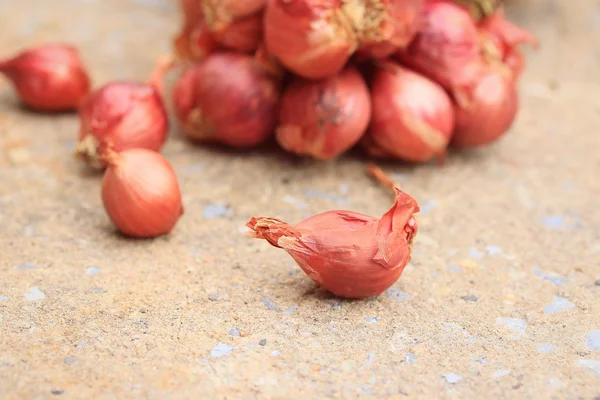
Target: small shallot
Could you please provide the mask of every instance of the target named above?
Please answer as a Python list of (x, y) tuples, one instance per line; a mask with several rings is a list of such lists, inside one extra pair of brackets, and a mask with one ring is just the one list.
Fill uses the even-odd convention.
[(157, 151), (162, 147), (168, 135), (169, 125), (167, 113), (161, 97), (162, 93), (162, 74), (169, 66), (168, 62), (160, 62), (149, 84), (133, 82), (111, 82), (92, 92), (82, 105), (79, 111), (80, 126), (78, 142), (75, 150), (75, 154), (93, 168), (103, 168), (105, 164), (102, 156), (105, 151), (110, 150), (118, 152), (133, 148), (144, 148)]
[(358, 46), (357, 36), (350, 20), (343, 12), (341, 0), (268, 0), (264, 18), (264, 39), (268, 50), (276, 56), (284, 66), (296, 74), (309, 79), (320, 79), (335, 75), (342, 69)]
[(469, 99), (465, 96), (485, 68), (485, 61), (481, 53), (479, 35), (475, 22), (466, 8), (450, 1), (433, 1), (425, 1), (421, 14), (420, 28), (413, 42), (404, 50), (397, 53), (399, 59), (406, 65), (432, 79), (446, 89), (451, 91), (455, 98), (463, 104), (468, 103)]
[(76, 48), (65, 44), (49, 44), (25, 50), (11, 58), (0, 60), (0, 73), (4, 74), (12, 83), (22, 103), (32, 109), (51, 112), (76, 110), (88, 94), (91, 86), (89, 76)]
[(371, 125), (363, 143), (370, 156), (397, 158), (412, 162), (424, 162), (436, 157), (443, 158), (454, 127), (454, 114), (451, 100), (441, 86), (424, 76), (392, 62), (381, 62), (374, 72), (371, 87), (373, 110)]
[(393, 206), (380, 219), (352, 211), (330, 211), (315, 215), (295, 225), (289, 224), (277, 218), (265, 217), (254, 217), (246, 224), (251, 230), (250, 237), (267, 240), (272, 246), (284, 249), (297, 263), (304, 272), (318, 285), (338, 296), (349, 298), (364, 298), (381, 294), (397, 281), (411, 257), (412, 243), (417, 231), (417, 222), (414, 216), (419, 210), (417, 202), (407, 194), (396, 188), (396, 198)]
[(131, 149), (119, 153), (107, 152), (104, 156), (108, 165), (103, 178), (101, 194), (104, 207), (109, 217), (121, 232), (127, 236), (139, 238), (150, 238), (169, 233), (174, 227), (184, 211), (179, 184), (176, 176), (170, 164), (161, 154), (147, 149)]
[(362, 77), (356, 68), (348, 66), (340, 73), (330, 78), (314, 81), (297, 78), (285, 89), (281, 99), (279, 124), (276, 130), (276, 138), (278, 142), (285, 150), (302, 155), (308, 155), (318, 159), (326, 160), (336, 157), (356, 144), (366, 131), (371, 115), (371, 106), (368, 88)]
[(252, 147), (266, 140), (271, 135), (276, 122), (279, 93), (279, 80), (269, 74), (267, 70), (252, 56), (235, 53), (223, 52), (212, 55), (202, 62), (187, 69), (180, 77), (176, 83), (172, 93), (176, 114), (187, 136), (192, 140), (215, 142), (236, 148)]
[(352, 21), (359, 36), (360, 44), (358, 51), (359, 55), (382, 59), (407, 46), (416, 34), (417, 30), (419, 12), (422, 5), (422, 0), (371, 0), (369, 1), (349, 1), (345, 3), (343, 8), (344, 12)]
[(515, 82), (509, 72), (504, 68), (490, 67), (485, 74), (480, 77), (472, 92), (472, 103), (466, 107), (455, 104), (455, 116), (456, 122), (451, 144), (457, 147), (473, 147), (486, 145), (495, 141), (507, 131), (514, 121), (518, 110), (518, 95)]

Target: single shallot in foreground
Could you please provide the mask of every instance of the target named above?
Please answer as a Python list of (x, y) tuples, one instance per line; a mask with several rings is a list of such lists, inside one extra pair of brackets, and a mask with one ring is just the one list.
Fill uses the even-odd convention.
[(343, 153), (357, 143), (366, 131), (371, 115), (371, 102), (368, 88), (362, 77), (356, 68), (348, 66), (341, 73), (326, 79), (313, 81), (297, 78), (285, 89), (281, 99), (279, 124), (276, 130), (276, 138), (278, 142), (285, 150), (302, 155), (308, 155), (317, 159), (326, 160), (331, 159)]
[(363, 214), (350, 211), (330, 211), (313, 216), (293, 226), (277, 218), (265, 217), (253, 217), (246, 225), (253, 231), (248, 234), (252, 237), (267, 240), (272, 246), (284, 249), (298, 264), (301, 268), (315, 283), (338, 296), (349, 298), (363, 298), (381, 294), (398, 279), (411, 257), (412, 243), (417, 231), (417, 222), (414, 216), (419, 210), (417, 202), (409, 195), (395, 188), (396, 198), (393, 207), (379, 219)]
[(102, 157), (104, 152), (109, 150), (118, 152), (133, 148), (144, 148), (156, 151), (160, 149), (166, 140), (168, 134), (169, 122), (167, 114), (162, 98), (162, 77), (171, 65), (171, 61), (165, 59), (160, 62), (153, 73), (149, 83), (127, 82), (123, 81), (109, 83), (91, 93), (79, 110), (80, 124), (78, 142), (74, 153), (90, 166), (96, 168), (103, 168), (105, 164)]
[(185, 133), (190, 139), (205, 142), (216, 142), (235, 148), (246, 148), (254, 146), (264, 141), (271, 136), (276, 122), (279, 97), (279, 79), (271, 75), (269, 70), (252, 56), (230, 52), (214, 54), (183, 72), (176, 83), (172, 93), (175, 111)]
[(26, 50), (11, 58), (0, 61), (0, 73), (4, 74), (13, 84), (22, 103), (34, 110), (54, 112), (76, 110), (87, 95), (91, 86), (89, 76), (76, 48), (72, 46), (63, 44), (50, 44)]
[(411, 162), (425, 162), (437, 157), (443, 160), (454, 126), (454, 113), (451, 99), (441, 86), (429, 79), (396, 63), (390, 62), (380, 62), (373, 72), (371, 87), (373, 114), (369, 130), (362, 143), (370, 155), (375, 157), (396, 158)]
[(174, 171), (168, 161), (159, 153), (146, 149), (130, 149), (120, 153), (108, 152), (104, 155), (108, 167), (103, 177), (101, 194), (104, 207), (108, 215), (112, 221), (124, 235), (137, 238), (149, 238), (167, 234), (173, 229), (183, 212), (183, 208), (180, 188)]

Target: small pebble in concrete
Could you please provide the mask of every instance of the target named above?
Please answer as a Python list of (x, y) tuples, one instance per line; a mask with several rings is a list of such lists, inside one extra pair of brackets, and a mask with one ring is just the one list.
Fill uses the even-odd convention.
[(553, 351), (554, 350), (554, 346), (551, 344), (541, 344), (537, 346), (537, 351), (541, 353), (549, 353)]
[(75, 363), (77, 359), (75, 356), (71, 356), (64, 359), (64, 363), (68, 365), (71, 365)]
[(524, 334), (526, 332), (527, 324), (524, 320), (518, 318), (498, 317), (497, 320), (497, 324), (500, 324), (505, 326), (509, 329), (516, 332)]
[(471, 302), (475, 302), (478, 301), (478, 297), (474, 295), (468, 295), (466, 296), (461, 296), (461, 299), (465, 301)]
[(203, 217), (207, 219), (211, 219), (225, 217), (230, 217), (233, 215), (233, 211), (228, 207), (222, 205), (214, 204), (209, 204), (204, 208)]
[(446, 379), (447, 382), (451, 384), (455, 384), (459, 382), (462, 378), (462, 376), (455, 373), (446, 373), (441, 375)]
[(585, 338), (587, 343), (587, 347), (591, 350), (600, 350), (600, 330), (595, 330), (585, 335)]
[(241, 334), (238, 328), (233, 327), (229, 329), (228, 333), (232, 336), (237, 337), (241, 336)]
[(387, 289), (385, 293), (387, 297), (394, 300), (398, 302), (403, 302), (408, 301), (411, 299), (411, 295), (408, 294), (399, 289), (395, 288), (391, 288)]
[(261, 346), (265, 346), (267, 344), (267, 340), (265, 339), (261, 339), (258, 344)]
[(505, 369), (501, 370), (498, 370), (493, 372), (492, 375), (493, 378), (497, 378), (506, 376), (510, 374), (511, 370), (509, 369)]
[(269, 310), (275, 311), (279, 311), (279, 308), (267, 298), (264, 298), (263, 297), (262, 302), (266, 307)]
[(211, 350), (210, 355), (213, 357), (217, 358), (229, 355), (233, 351), (233, 347), (224, 343), (220, 342)]
[(579, 361), (579, 365), (584, 368), (588, 369), (595, 377), (600, 378), (600, 360), (591, 359), (582, 359), (580, 360)]
[(101, 271), (101, 269), (97, 267), (93, 266), (92, 266), (88, 268), (86, 272), (87, 275), (95, 275), (100, 273)]
[(552, 303), (548, 304), (544, 306), (544, 315), (551, 315), (559, 312), (568, 310), (574, 308), (575, 306), (574, 304), (564, 297), (554, 296)]
[(46, 296), (44, 292), (39, 289), (39, 287), (35, 286), (30, 288), (24, 293), (24, 295), (25, 299), (30, 302), (42, 300), (46, 298)]

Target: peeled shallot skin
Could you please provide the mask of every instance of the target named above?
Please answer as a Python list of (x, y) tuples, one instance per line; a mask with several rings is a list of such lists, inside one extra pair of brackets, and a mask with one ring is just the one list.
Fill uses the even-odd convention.
[(91, 86), (90, 80), (87, 70), (82, 61), (76, 48), (70, 45), (62, 44), (48, 44), (26, 50), (11, 58), (0, 61), (0, 73), (4, 74), (13, 84), (23, 104), (34, 110), (51, 112), (68, 111), (76, 110), (88, 94)]
[(489, 144), (497, 140), (508, 131), (515, 119), (518, 111), (519, 102), (516, 84), (511, 75), (505, 69), (490, 67), (487, 71), (478, 81), (471, 95), (473, 100), (469, 106), (465, 107), (455, 104), (455, 114), (456, 122), (451, 144), (455, 147), (477, 147)]
[(295, 225), (288, 224), (276, 218), (262, 217), (254, 217), (246, 224), (251, 230), (250, 237), (267, 240), (272, 246), (284, 249), (315, 283), (338, 296), (349, 298), (362, 298), (379, 295), (397, 281), (411, 257), (412, 243), (417, 231), (417, 222), (414, 216), (419, 210), (419, 206), (411, 196), (396, 189), (396, 199), (392, 208), (379, 219), (366, 215), (350, 211), (330, 211), (313, 216)]
[(374, 72), (371, 87), (373, 113), (370, 127), (363, 144), (371, 156), (402, 159), (411, 162), (425, 162), (445, 154), (454, 126), (454, 113), (451, 99), (441, 86), (429, 79), (394, 62), (380, 63)]
[(462, 92), (470, 89), (485, 66), (485, 62), (481, 54), (479, 34), (475, 23), (467, 9), (451, 1), (430, 0), (425, 2), (420, 15), (420, 25), (417, 35), (407, 48), (396, 54), (402, 63), (432, 79), (466, 103), (469, 99), (463, 99)]
[(108, 149), (118, 152), (133, 148), (143, 148), (157, 151), (162, 147), (168, 135), (169, 125), (167, 113), (160, 95), (155, 87), (147, 84), (132, 82), (112, 82), (91, 93), (79, 110), (80, 128), (76, 154), (87, 162), (92, 167), (103, 167), (102, 153)]
[(310, 79), (320, 79), (335, 75), (341, 71), (358, 45), (356, 34), (349, 19), (342, 12), (342, 0), (268, 0), (264, 18), (264, 40), (268, 50), (288, 69), (298, 75)]
[(186, 134), (191, 140), (220, 143), (233, 148), (246, 148), (256, 146), (271, 136), (276, 122), (280, 89), (278, 80), (273, 77), (252, 56), (229, 52), (214, 54), (185, 71), (178, 80), (172, 93), (176, 114)]
[(279, 144), (286, 150), (301, 155), (308, 155), (317, 159), (326, 160), (336, 157), (352, 147), (358, 142), (365, 132), (371, 116), (371, 102), (368, 88), (362, 77), (356, 68), (348, 66), (340, 73), (330, 78), (314, 81), (297, 78), (284, 90), (280, 105), (279, 124), (276, 129), (276, 138)]
[(109, 217), (121, 232), (127, 236), (139, 238), (150, 238), (169, 233), (174, 227), (183, 213), (183, 208), (180, 189), (176, 176), (170, 164), (161, 154), (147, 149), (131, 149), (120, 153), (110, 153), (107, 158), (108, 166), (103, 178), (101, 195), (104, 207)]

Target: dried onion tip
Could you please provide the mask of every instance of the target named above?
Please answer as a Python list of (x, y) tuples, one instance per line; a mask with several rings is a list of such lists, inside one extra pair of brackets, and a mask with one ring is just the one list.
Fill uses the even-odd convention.
[(539, 41), (534, 35), (503, 18), (503, 9), (498, 9), (494, 14), (480, 22), (478, 28), (484, 39), (483, 50), (486, 56), (493, 61), (500, 61), (510, 68), (515, 79), (518, 79), (524, 68), (524, 57), (519, 47), (524, 44), (528, 44), (536, 48), (539, 46)]
[(108, 165), (103, 178), (101, 193), (103, 205), (108, 216), (120, 231), (127, 236), (139, 238), (149, 238), (167, 234), (173, 229), (183, 212), (182, 198), (177, 178), (170, 164), (161, 154), (147, 149), (130, 149), (120, 153), (110, 152), (104, 154)]
[(279, 96), (279, 81), (268, 73), (262, 65), (251, 56), (242, 54), (225, 52), (213, 54), (202, 62), (184, 71), (176, 83), (172, 93), (176, 114), (186, 135), (192, 140), (222, 143), (233, 148), (242, 148), (255, 146), (270, 137), (275, 126)]
[(76, 48), (72, 46), (63, 44), (49, 44), (23, 51), (11, 58), (0, 60), (0, 73), (4, 74), (12, 83), (22, 103), (34, 110), (55, 112), (60, 111), (71, 111), (77, 109), (89, 92), (90, 88), (90, 78)]
[(157, 151), (162, 147), (168, 135), (169, 125), (168, 116), (162, 98), (162, 76), (170, 67), (170, 60), (164, 60), (159, 63), (148, 84), (132, 82), (115, 82), (109, 83), (91, 93), (79, 110), (80, 128), (75, 154), (90, 166), (96, 168), (102, 168), (106, 165), (103, 160), (103, 153), (108, 150), (119, 152), (133, 148), (142, 148)]
[(515, 82), (512, 78), (512, 74), (505, 69), (494, 66), (490, 66), (485, 73), (479, 79), (470, 95), (472, 101), (468, 106), (454, 105), (456, 122), (451, 144), (457, 147), (473, 147), (486, 145), (495, 141), (508, 131), (515, 119), (518, 111), (518, 95)]
[(302, 155), (308, 155), (318, 159), (326, 160), (334, 158), (349, 149), (358, 142), (365, 132), (371, 116), (371, 104), (368, 88), (362, 77), (356, 68), (348, 66), (340, 73), (330, 78), (314, 81), (297, 78), (284, 90), (280, 105), (279, 124), (276, 130), (276, 138), (278, 142), (285, 150)]
[(394, 62), (381, 62), (374, 72), (371, 87), (373, 114), (368, 133), (362, 143), (370, 155), (377, 157), (397, 158), (412, 162), (424, 162), (436, 157), (444, 157), (454, 126), (454, 115), (452, 101), (442, 87), (429, 79)]
[(404, 64), (432, 79), (446, 89), (450, 91), (459, 102), (466, 104), (469, 100), (464, 93), (469, 91), (485, 67), (485, 63), (480, 50), (479, 34), (475, 23), (467, 9), (450, 1), (439, 1), (431, 0), (426, 1), (420, 15), (421, 20), (419, 30), (413, 42), (405, 49), (397, 53), (398, 58)]
[(269, 51), (287, 68), (296, 74), (309, 79), (319, 79), (329, 77), (341, 71), (358, 46), (357, 38), (350, 20), (342, 11), (342, 0), (268, 0), (264, 18), (264, 40)]
[(359, 38), (360, 44), (358, 51), (359, 55), (380, 59), (385, 58), (408, 45), (414, 37), (417, 31), (419, 14), (422, 4), (422, 0), (357, 0), (344, 2), (343, 11), (351, 19)]
[(394, 205), (379, 219), (366, 215), (350, 211), (330, 211), (313, 216), (295, 225), (291, 225), (277, 218), (263, 217), (253, 217), (246, 225), (252, 230), (250, 236), (268, 241), (272, 246), (284, 249), (298, 264), (303, 271), (318, 285), (338, 296), (349, 298), (363, 298), (381, 294), (398, 279), (411, 257), (412, 243), (417, 231), (417, 222), (414, 216), (420, 209), (414, 198), (396, 188), (396, 199)]

